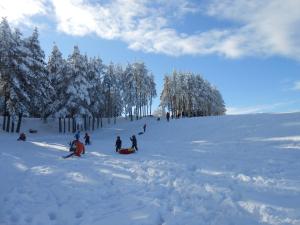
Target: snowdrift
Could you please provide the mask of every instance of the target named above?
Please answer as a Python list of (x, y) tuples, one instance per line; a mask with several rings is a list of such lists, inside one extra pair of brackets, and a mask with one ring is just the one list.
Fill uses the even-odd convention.
[[(218, 225), (246, 225), (271, 224), (275, 225), (300, 224), (300, 113), (291, 114), (270, 114), (193, 118), (165, 121), (156, 121), (154, 117), (132, 122), (120, 120), (115, 124), (106, 124), (103, 128), (91, 133), (92, 145), (86, 147), (86, 153), (83, 157), (64, 160), (60, 157), (69, 153), (68, 144), (73, 138), (73, 134), (57, 134), (56, 123), (45, 124), (37, 120), (25, 120), (23, 130), (27, 135), (27, 142), (16, 142), (18, 134), (8, 134), (0, 131), (0, 180), (0, 225), (59, 225), (72, 224), (97, 225), (101, 224), (110, 225), (197, 225), (201, 224)], [(121, 137), (123, 146), (130, 146), (129, 137), (142, 131), (142, 126), (147, 122), (147, 130), (143, 135), (137, 136), (139, 154), (131, 154), (125, 157), (115, 152), (114, 144), (117, 136)], [(28, 133), (29, 128), (38, 130), (38, 133)]]

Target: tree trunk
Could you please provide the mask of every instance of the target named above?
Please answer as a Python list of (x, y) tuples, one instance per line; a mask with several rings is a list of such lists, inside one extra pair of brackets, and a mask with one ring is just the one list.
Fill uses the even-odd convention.
[(10, 115), (8, 114), (6, 128), (6, 132), (9, 132), (10, 124)]
[(6, 123), (6, 112), (4, 112), (3, 117), (3, 127), (2, 128), (4, 132), (6, 127), (6, 125), (5, 127)]
[(91, 128), (91, 117), (89, 115), (88, 120), (88, 129), (90, 132)]
[(103, 126), (102, 115), (100, 119), (101, 129)]
[(95, 117), (93, 115), (92, 122), (92, 129), (94, 132), (95, 126)]
[(71, 119), (72, 118), (68, 117), (68, 132), (71, 132)]
[(87, 131), (87, 118), (86, 117), (88, 116), (84, 115), (84, 130)]
[(66, 118), (64, 116), (63, 121), (64, 126), (63, 129), (64, 134), (66, 131)]
[(17, 128), (16, 129), (16, 133), (19, 133), (20, 131), (22, 119), (22, 113), (20, 113), (18, 119)]
[(149, 105), (147, 104), (146, 112), (146, 116), (149, 116)]
[(11, 130), (12, 134), (14, 132), (15, 122), (13, 118), (12, 117)]
[(75, 133), (76, 131), (76, 124), (75, 119), (76, 118), (72, 117), (72, 132)]
[(152, 98), (151, 96), (150, 105), (150, 115), (152, 115), (151, 109), (152, 111)]
[(59, 133), (63, 132), (62, 131), (61, 117), (59, 117)]
[(6, 118), (7, 120), (6, 116), (8, 115), (7, 110), (7, 103), (8, 97), (7, 97), (6, 89), (4, 89), (4, 93), (6, 93), (5, 95), (4, 102), (4, 108), (3, 106), (4, 111), (2, 112), (4, 112), (3, 121), (3, 131), (5, 131), (6, 127)]
[(99, 128), (100, 122), (99, 116), (97, 116), (97, 128)]

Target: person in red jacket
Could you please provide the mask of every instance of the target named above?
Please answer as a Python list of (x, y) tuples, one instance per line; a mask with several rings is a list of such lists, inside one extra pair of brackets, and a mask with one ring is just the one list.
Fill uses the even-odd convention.
[(76, 146), (75, 149), (76, 150), (72, 153), (68, 155), (63, 157), (64, 158), (68, 158), (74, 155), (79, 157), (82, 155), (80, 154), (85, 154), (85, 148), (83, 143), (82, 143), (77, 139), (74, 141), (73, 141), (72, 145), (75, 146)]

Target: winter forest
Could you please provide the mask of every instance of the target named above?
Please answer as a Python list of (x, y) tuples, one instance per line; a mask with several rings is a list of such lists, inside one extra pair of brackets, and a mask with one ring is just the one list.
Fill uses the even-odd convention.
[(219, 91), (214, 87), (207, 81), (203, 79), (200, 75), (191, 73), (186, 73), (174, 71), (172, 75), (166, 75), (164, 79), (164, 87), (161, 96), (161, 105), (166, 108), (170, 111), (172, 115), (177, 117), (184, 116), (203, 116), (222, 115), (226, 112), (224, 101)]
[[(45, 54), (40, 45), (38, 29), (34, 29), (31, 36), (24, 38), (18, 29), (12, 30), (5, 17), (0, 23), (0, 111), (3, 116), (3, 125), (2, 129), (8, 132), (19, 132), (23, 115), (25, 116), (41, 118), (45, 120), (49, 117), (59, 118), (59, 132), (74, 132), (78, 129), (92, 130), (102, 125), (102, 118), (112, 119), (121, 116), (138, 119), (144, 116), (151, 115), (153, 99), (157, 96), (155, 83), (153, 75), (143, 62), (128, 63), (125, 67), (111, 62), (109, 65), (105, 65), (99, 57), (91, 57), (81, 53), (78, 46), (74, 46), (73, 52), (65, 60), (57, 45), (54, 45), (46, 63)], [(225, 113), (225, 106), (220, 92), (208, 82), (199, 75), (174, 71), (172, 75), (165, 75), (164, 85), (161, 95), (161, 107), (167, 109), (174, 116), (200, 116), (221, 115)]]

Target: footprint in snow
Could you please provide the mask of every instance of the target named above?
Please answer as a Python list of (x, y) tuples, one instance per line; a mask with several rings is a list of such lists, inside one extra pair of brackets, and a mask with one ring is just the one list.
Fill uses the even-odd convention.
[(78, 213), (77, 211), (75, 217), (78, 219), (82, 217), (83, 216), (83, 212), (82, 211), (78, 211)]
[(31, 224), (32, 222), (32, 217), (26, 217), (25, 222)]
[(54, 212), (50, 212), (49, 214), (48, 212), (48, 216), (51, 221), (56, 220), (56, 214)]
[(12, 216), (11, 214), (10, 221), (13, 223), (17, 223), (19, 220), (19, 216), (15, 214), (13, 214)]

